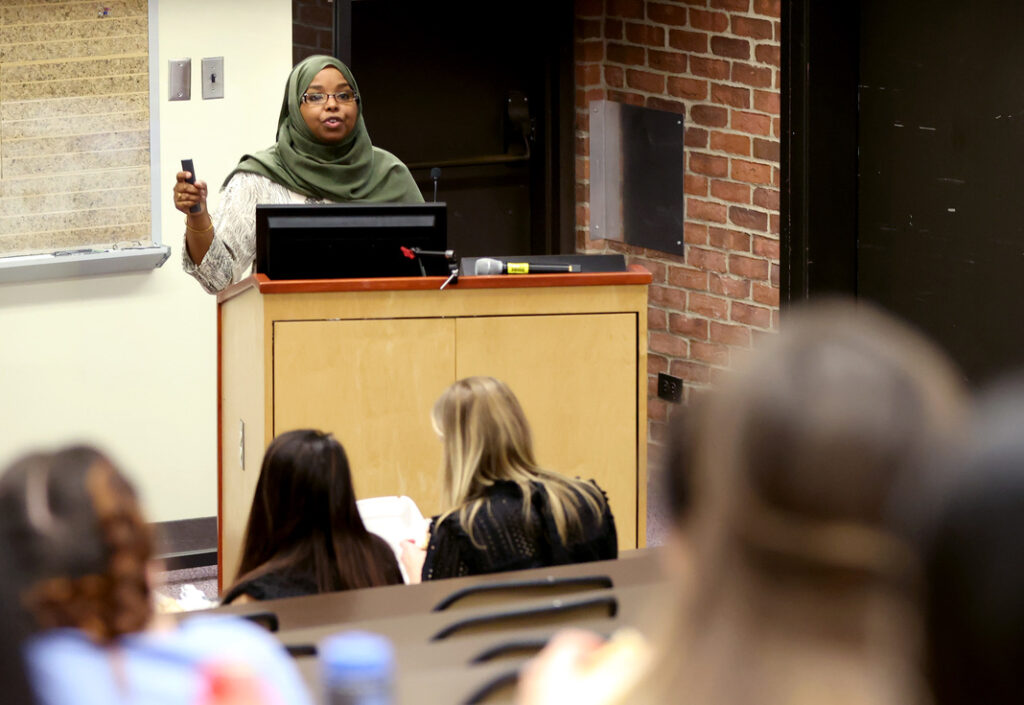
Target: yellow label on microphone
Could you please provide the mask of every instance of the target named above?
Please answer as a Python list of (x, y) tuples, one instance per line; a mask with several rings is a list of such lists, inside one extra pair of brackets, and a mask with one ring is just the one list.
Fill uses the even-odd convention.
[(507, 265), (507, 274), (529, 274), (529, 263), (516, 263), (509, 262)]

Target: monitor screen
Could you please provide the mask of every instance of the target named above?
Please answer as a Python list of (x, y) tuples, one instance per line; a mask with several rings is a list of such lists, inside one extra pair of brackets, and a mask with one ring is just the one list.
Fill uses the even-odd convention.
[(273, 280), (343, 278), (445, 276), (450, 274), (445, 257), (425, 255), (410, 258), (410, 250), (415, 248), (439, 253), (446, 249), (446, 207), (444, 203), (410, 204), (379, 204), (350, 203), (346, 204), (304, 204), (256, 205), (256, 271)]

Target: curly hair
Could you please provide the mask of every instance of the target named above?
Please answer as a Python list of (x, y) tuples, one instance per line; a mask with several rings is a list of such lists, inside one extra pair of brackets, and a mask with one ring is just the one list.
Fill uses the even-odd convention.
[(40, 629), (71, 627), (80, 629), (99, 643), (109, 643), (120, 636), (143, 629), (151, 617), (152, 609), (146, 571), (153, 552), (153, 536), (142, 516), (134, 489), (109, 459), (91, 447), (77, 446), (46, 454), (33, 454), (13, 464), (0, 479), (0, 507), (4, 537), (14, 548), (22, 581), (21, 598)]

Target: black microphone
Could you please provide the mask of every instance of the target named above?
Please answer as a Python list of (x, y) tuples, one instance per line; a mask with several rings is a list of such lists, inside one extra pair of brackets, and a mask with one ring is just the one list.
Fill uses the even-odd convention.
[(441, 169), (438, 167), (433, 167), (430, 172), (430, 176), (433, 181), (434, 192), (433, 193), (433, 202), (437, 202), (438, 182), (441, 175)]
[(524, 262), (504, 262), (491, 258), (480, 258), (475, 261), (474, 270), (475, 275), (512, 274), (522, 274), (559, 273), (580, 272), (579, 265), (557, 264), (536, 264)]

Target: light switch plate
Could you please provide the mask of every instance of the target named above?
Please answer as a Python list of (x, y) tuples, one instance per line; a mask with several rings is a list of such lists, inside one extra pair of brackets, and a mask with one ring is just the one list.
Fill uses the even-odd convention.
[(201, 63), (202, 71), (202, 96), (204, 100), (211, 99), (224, 98), (223, 61), (223, 57), (209, 57), (202, 59)]
[(191, 61), (189, 57), (185, 59), (173, 59), (168, 61), (169, 79), (169, 93), (168, 100), (173, 101), (186, 101), (190, 100), (191, 75)]

